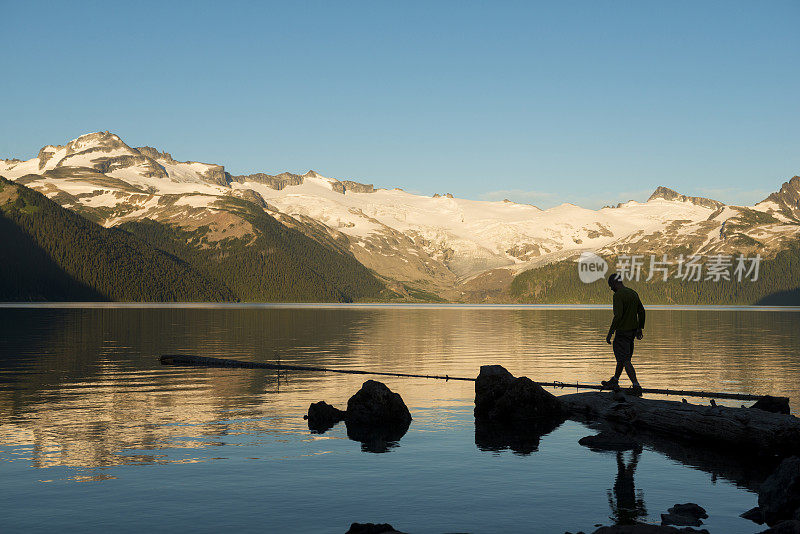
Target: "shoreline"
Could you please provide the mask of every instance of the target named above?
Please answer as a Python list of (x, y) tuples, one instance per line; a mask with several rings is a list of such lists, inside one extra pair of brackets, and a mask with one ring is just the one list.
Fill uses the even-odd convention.
[[(356, 310), (381, 309), (442, 309), (465, 310), (536, 310), (540, 309), (573, 310), (610, 310), (612, 305), (590, 304), (473, 304), (451, 303), (290, 303), (264, 302), (109, 302), (0, 302), (0, 309), (177, 309), (352, 309)], [(763, 311), (800, 312), (800, 306), (748, 305), (676, 305), (649, 305), (647, 310), (666, 311)]]

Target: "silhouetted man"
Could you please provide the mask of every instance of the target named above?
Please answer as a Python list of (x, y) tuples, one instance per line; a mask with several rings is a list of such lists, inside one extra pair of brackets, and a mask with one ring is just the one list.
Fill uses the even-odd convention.
[(613, 350), (617, 362), (614, 376), (610, 380), (601, 382), (603, 386), (614, 389), (618, 388), (618, 381), (623, 369), (625, 370), (632, 383), (632, 393), (641, 395), (641, 389), (631, 360), (634, 348), (634, 338), (641, 340), (643, 336), (643, 330), (645, 322), (645, 311), (638, 295), (634, 290), (623, 285), (621, 278), (616, 272), (608, 278), (609, 287), (614, 291), (613, 302), (613, 309), (614, 317), (606, 338), (607, 344), (612, 344), (612, 335), (614, 335)]

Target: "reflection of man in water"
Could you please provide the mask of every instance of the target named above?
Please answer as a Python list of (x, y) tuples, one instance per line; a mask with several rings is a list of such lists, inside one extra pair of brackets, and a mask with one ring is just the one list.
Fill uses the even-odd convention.
[(630, 462), (626, 465), (623, 452), (616, 452), (616, 458), (618, 471), (613, 488), (613, 493), (609, 489), (608, 498), (612, 513), (610, 519), (617, 524), (633, 524), (640, 518), (646, 517), (647, 513), (641, 491), (637, 493), (634, 483), (634, 475), (642, 448), (633, 449)]
[(603, 386), (615, 389), (618, 387), (618, 380), (624, 368), (632, 383), (633, 394), (641, 394), (641, 387), (638, 382), (634, 368), (631, 362), (634, 346), (634, 338), (641, 340), (643, 336), (642, 330), (645, 323), (645, 311), (638, 295), (634, 290), (623, 285), (621, 278), (616, 272), (608, 278), (608, 284), (614, 293), (613, 300), (613, 309), (614, 317), (606, 338), (608, 344), (612, 343), (611, 337), (616, 333), (613, 342), (613, 350), (617, 362), (614, 376), (609, 381), (602, 381)]

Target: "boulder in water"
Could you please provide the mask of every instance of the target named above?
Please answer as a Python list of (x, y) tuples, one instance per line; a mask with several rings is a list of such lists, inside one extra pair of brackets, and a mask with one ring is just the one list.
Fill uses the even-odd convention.
[(391, 391), (385, 384), (372, 380), (367, 380), (362, 386), (348, 401), (347, 405), (346, 422), (353, 425), (402, 426), (408, 427), (412, 419), (409, 411), (401, 396)]
[(331, 428), (337, 423), (345, 418), (347, 413), (328, 404), (324, 401), (310, 404), (306, 417), (308, 424), (310, 430), (321, 433)]
[(561, 417), (564, 411), (558, 398), (546, 391), (540, 386), (526, 377), (514, 378), (503, 366), (493, 365), (491, 366), (482, 366), (475, 385), (475, 408), (474, 412), (476, 417), (486, 417), (495, 421), (514, 421)]
[(475, 406), (474, 413), (476, 417), (483, 416), (488, 416), (490, 411), (494, 408), (495, 404), (506, 392), (509, 386), (514, 380), (513, 375), (500, 365), (486, 365), (480, 367), (480, 372), (475, 383)]
[(761, 486), (758, 499), (759, 508), (763, 511), (765, 522), (771, 526), (785, 520), (793, 519), (800, 509), (800, 457), (794, 456), (783, 460), (776, 470), (767, 478)]

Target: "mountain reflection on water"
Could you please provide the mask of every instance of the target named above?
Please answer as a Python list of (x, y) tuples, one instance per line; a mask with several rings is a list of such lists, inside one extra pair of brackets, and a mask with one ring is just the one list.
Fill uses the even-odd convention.
[[(465, 492), (473, 484), (518, 483), (498, 502), (484, 495), (481, 506), (512, 514), (522, 513), (514, 506), (533, 499), (548, 510), (571, 509), (564, 495), (594, 503), (598, 511), (585, 519), (589, 527), (610, 514), (618, 521), (664, 512), (671, 504), (652, 503), (673, 480), (662, 473), (688, 465), (674, 484), (701, 484), (692, 472), (732, 482), (731, 489), (697, 486), (704, 494), (725, 493), (724, 501), (741, 512), (749, 507), (726, 495), (737, 487), (752, 490), (762, 471), (670, 444), (644, 441), (643, 456), (596, 454), (579, 447), (576, 440), (591, 432), (575, 421), (517, 433), (477, 425), (472, 417), (473, 382), (378, 377), (403, 397), (415, 420), (401, 435), (369, 436), (340, 424), (321, 435), (311, 433), (302, 417), (312, 402), (324, 400), (340, 408), (368, 377), (343, 374), (236, 369), (213, 369), (160, 366), (159, 354), (178, 353), (325, 367), (474, 377), (483, 364), (502, 364), (513, 374), (543, 381), (597, 382), (612, 372), (613, 356), (604, 342), (610, 311), (598, 309), (290, 309), (200, 308), (0, 309), (0, 462), (54, 470), (50, 475), (15, 474), (17, 482), (28, 479), (121, 482), (134, 474), (120, 467), (270, 460), (261, 470), (284, 469), (274, 462), (303, 461), (293, 466), (294, 487), (275, 489), (295, 499), (313, 487), (326, 487), (325, 469), (336, 471), (336, 488), (350, 478), (360, 487), (387, 477), (398, 477), (394, 491), (402, 493), (404, 505), (433, 506), (439, 493), (448, 495), (453, 509), (427, 518), (431, 531), (440, 520), (441, 531), (458, 527), (451, 523), (476, 505)], [(658, 310), (650, 312), (644, 341), (638, 344), (635, 359), (641, 382), (651, 387), (719, 390), (789, 395), (795, 414), (800, 403), (800, 314), (793, 312)], [(568, 476), (577, 481), (548, 492), (523, 482), (527, 468), (535, 470), (535, 478)], [(383, 457), (371, 478), (360, 479), (362, 468)], [(511, 472), (507, 450), (520, 462)], [(398, 505), (397, 495), (376, 509)], [(406, 484), (402, 478), (423, 478)], [(366, 456), (362, 452), (391, 452)]]

